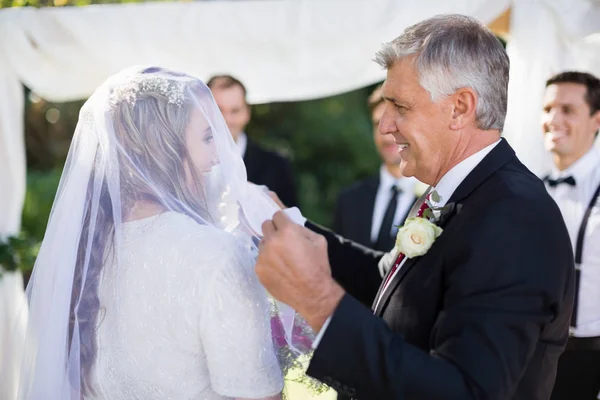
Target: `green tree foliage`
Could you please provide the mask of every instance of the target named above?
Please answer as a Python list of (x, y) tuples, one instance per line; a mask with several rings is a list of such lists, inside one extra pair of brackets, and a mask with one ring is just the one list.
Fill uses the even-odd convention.
[(300, 202), (304, 214), (311, 219), (326, 225), (330, 224), (335, 200), (341, 188), (376, 171), (380, 163), (373, 142), (370, 118), (366, 105), (370, 87), (337, 96), (311, 101), (288, 103), (279, 103), (254, 106), (253, 117), (248, 132), (254, 139), (283, 153), (291, 159), (293, 163), (299, 188)]

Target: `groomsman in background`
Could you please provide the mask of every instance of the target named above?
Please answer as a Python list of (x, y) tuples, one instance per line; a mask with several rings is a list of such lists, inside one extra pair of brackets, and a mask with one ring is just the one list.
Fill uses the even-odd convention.
[(542, 122), (546, 149), (552, 153), (553, 163), (552, 173), (544, 178), (548, 191), (559, 206), (569, 232), (574, 251), (576, 270), (576, 296), (571, 320), (570, 337), (565, 351), (559, 360), (557, 376), (551, 400), (596, 400), (600, 390), (600, 200), (600, 148), (594, 145), (600, 126), (600, 80), (592, 75), (580, 72), (563, 72), (549, 79), (546, 84)]
[(248, 138), (245, 131), (251, 117), (251, 108), (246, 99), (246, 88), (239, 80), (229, 75), (218, 75), (209, 79), (207, 83), (223, 116), (244, 161), (247, 171), (247, 180), (255, 184), (267, 186), (271, 190), (277, 193), (282, 201), (289, 207), (298, 205), (295, 182), (290, 162), (285, 158), (277, 153), (263, 148)]
[(339, 195), (335, 212), (333, 230), (344, 237), (371, 248), (387, 252), (393, 249), (398, 226), (402, 224), (417, 197), (416, 192), (418, 181), (414, 178), (404, 178), (400, 172), (400, 158), (397, 145), (392, 135), (382, 135), (378, 133), (378, 126), (385, 107), (382, 100), (381, 85), (379, 85), (370, 96), (368, 100), (373, 126), (374, 143), (382, 161), (380, 169), (378, 173), (343, 190)]

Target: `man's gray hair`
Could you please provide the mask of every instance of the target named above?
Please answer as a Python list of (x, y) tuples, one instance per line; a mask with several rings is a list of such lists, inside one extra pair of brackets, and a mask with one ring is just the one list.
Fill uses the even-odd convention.
[(501, 43), (490, 30), (476, 19), (464, 15), (453, 14), (436, 16), (409, 27), (399, 37), (388, 43), (376, 54), (375, 61), (383, 67), (389, 69), (395, 62), (408, 57), (415, 56), (415, 64), (421, 86), (430, 93), (433, 101), (452, 94), (460, 88), (468, 87), (473, 89), (478, 95), (476, 114), (479, 128), (484, 130), (495, 129), (502, 131), (506, 114), (509, 73), (509, 59)]

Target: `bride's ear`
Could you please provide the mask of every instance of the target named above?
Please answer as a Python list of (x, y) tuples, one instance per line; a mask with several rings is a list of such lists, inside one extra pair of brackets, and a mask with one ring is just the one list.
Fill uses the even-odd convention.
[(471, 88), (466, 87), (458, 90), (453, 96), (453, 109), (450, 124), (450, 130), (461, 130), (466, 126), (476, 121), (476, 112), (478, 97), (476, 92)]

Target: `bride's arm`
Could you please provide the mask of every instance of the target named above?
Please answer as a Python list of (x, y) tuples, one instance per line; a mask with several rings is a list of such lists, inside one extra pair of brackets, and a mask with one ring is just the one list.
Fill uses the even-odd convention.
[(211, 260), (211, 268), (215, 269), (213, 278), (207, 288), (202, 307), (200, 326), (201, 337), (213, 391), (223, 396), (241, 399), (280, 399), (283, 388), (283, 378), (274, 347), (271, 331), (270, 307), (266, 292), (259, 282), (254, 272), (253, 258), (250, 251), (239, 245), (231, 235), (223, 234), (216, 238), (214, 246), (223, 248), (219, 255)]

